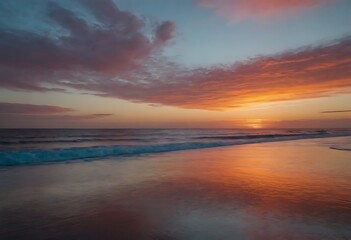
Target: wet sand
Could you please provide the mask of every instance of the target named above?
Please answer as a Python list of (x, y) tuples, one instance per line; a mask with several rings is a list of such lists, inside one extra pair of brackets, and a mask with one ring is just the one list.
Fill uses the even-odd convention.
[(92, 161), (75, 161), (67, 163), (0, 168), (0, 239), (145, 239), (212, 239), (263, 239), (309, 239), (313, 240), (330, 239), (351, 239), (351, 152), (338, 150), (329, 148), (344, 142), (351, 142), (351, 137), (345, 137), (256, 144), (125, 157), (100, 159)]

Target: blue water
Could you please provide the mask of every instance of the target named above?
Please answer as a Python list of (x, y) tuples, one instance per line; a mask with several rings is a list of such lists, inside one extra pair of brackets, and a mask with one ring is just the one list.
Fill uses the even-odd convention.
[(4, 129), (0, 131), (0, 166), (9, 165), (15, 165), (62, 161), (66, 161), (80, 159), (86, 159), (137, 154), (154, 153), (215, 147), (244, 144), (279, 141), (314, 138), (345, 136), (351, 136), (351, 130), (329, 129), (304, 129), (302, 130), (284, 129), (186, 129)]

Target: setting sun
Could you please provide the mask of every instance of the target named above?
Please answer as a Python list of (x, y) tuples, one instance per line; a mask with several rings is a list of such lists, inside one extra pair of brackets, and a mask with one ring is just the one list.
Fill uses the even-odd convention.
[(257, 129), (262, 128), (264, 127), (263, 122), (263, 120), (261, 119), (251, 119), (253, 120), (248, 120), (246, 125), (250, 128), (252, 128)]

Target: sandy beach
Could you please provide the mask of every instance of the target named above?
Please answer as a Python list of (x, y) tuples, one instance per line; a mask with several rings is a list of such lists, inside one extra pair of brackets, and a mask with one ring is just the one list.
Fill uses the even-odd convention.
[(65, 163), (10, 167), (2, 167), (0, 171), (0, 239), (203, 239), (351, 239), (351, 152), (337, 150), (329, 148), (344, 142), (350, 141), (350, 137), (290, 141), (277, 143), (265, 143), (134, 156), (69, 162)]

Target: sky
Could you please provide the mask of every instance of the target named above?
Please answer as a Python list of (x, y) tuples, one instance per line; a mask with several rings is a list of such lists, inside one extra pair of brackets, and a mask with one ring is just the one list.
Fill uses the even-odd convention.
[(126, 0), (1, 0), (0, 8), (0, 128), (351, 128), (351, 1), (343, 0)]

